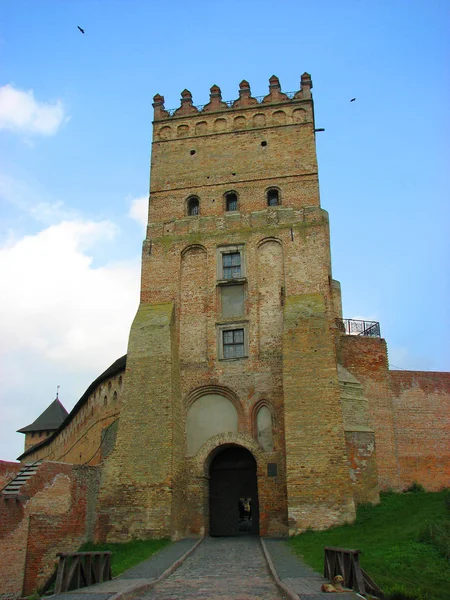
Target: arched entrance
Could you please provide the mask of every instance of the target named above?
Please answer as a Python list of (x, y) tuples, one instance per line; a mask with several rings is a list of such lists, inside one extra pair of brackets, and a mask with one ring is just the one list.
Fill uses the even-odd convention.
[(249, 534), (259, 535), (259, 509), (257, 483), (257, 467), (256, 462), (251, 452), (240, 446), (228, 446), (216, 454), (211, 463), (209, 472), (210, 478), (209, 510), (210, 518), (210, 536), (229, 536)]

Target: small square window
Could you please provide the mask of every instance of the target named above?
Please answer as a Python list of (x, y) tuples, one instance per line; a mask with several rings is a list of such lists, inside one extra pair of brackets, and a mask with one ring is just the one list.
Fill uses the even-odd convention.
[(223, 354), (224, 358), (239, 358), (245, 356), (244, 349), (244, 329), (237, 329), (231, 330), (223, 331)]
[(241, 277), (241, 256), (240, 252), (234, 252), (222, 255), (223, 279), (235, 279)]
[(240, 280), (245, 279), (246, 273), (245, 264), (244, 245), (236, 245), (234, 246), (225, 246), (217, 248), (217, 279), (222, 282), (226, 281), (231, 282), (235, 280)]
[(236, 359), (248, 357), (248, 326), (247, 322), (237, 322), (233, 324), (217, 324), (217, 331), (218, 355), (219, 360), (230, 359)]

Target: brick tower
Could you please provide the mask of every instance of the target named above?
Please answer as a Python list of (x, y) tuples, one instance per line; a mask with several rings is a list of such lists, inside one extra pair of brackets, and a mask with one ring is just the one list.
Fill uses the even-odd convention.
[(224, 103), (219, 86), (212, 86), (208, 105), (195, 108), (190, 91), (182, 91), (180, 108), (167, 112), (162, 95), (155, 95), (148, 229), (143, 246), (140, 305), (130, 333), (123, 397), (116, 447), (105, 462), (99, 504), (98, 537), (113, 540), (136, 536), (178, 537), (191, 534), (236, 532), (238, 504), (247, 495), (253, 503), (253, 532), (263, 535), (288, 535), (309, 527), (322, 528), (354, 519), (355, 506), (347, 462), (344, 420), (338, 376), (335, 317), (341, 317), (339, 284), (332, 280), (330, 254), (328, 215), (320, 206), (311, 77), (304, 73), (298, 93), (284, 94), (275, 75), (269, 79), (269, 93), (263, 98), (252, 98), (249, 82), (241, 81), (238, 100)]

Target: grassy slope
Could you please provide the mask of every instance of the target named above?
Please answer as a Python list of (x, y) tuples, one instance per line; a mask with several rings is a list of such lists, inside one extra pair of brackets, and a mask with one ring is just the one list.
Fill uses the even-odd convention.
[[(323, 572), (323, 546), (332, 546), (359, 549), (363, 554), (360, 559), (362, 567), (374, 580), (388, 596), (432, 600), (436, 599), (443, 600), (450, 598), (450, 572), (449, 563), (434, 546), (422, 543), (418, 540), (427, 522), (448, 518), (444, 499), (447, 492), (430, 493), (421, 492), (402, 494), (383, 494), (381, 503), (377, 506), (362, 506), (358, 510), (356, 523), (320, 532), (307, 532), (291, 539), (290, 543), (297, 553), (303, 556), (306, 562), (320, 572)], [(393, 596), (395, 591), (403, 591), (404, 595)]]
[(98, 551), (103, 550), (113, 552), (111, 562), (112, 577), (115, 577), (121, 573), (145, 560), (168, 544), (170, 540), (135, 540), (125, 543), (111, 543), (99, 544), (87, 543), (82, 546), (79, 551)]

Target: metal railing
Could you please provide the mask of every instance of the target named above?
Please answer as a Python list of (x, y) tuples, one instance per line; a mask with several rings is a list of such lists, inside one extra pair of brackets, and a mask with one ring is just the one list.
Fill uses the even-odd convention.
[[(291, 92), (280, 92), (285, 95), (290, 99), (293, 99), (297, 91), (293, 91)], [(261, 104), (267, 95), (261, 96), (252, 96), (253, 99), (257, 100), (258, 103)], [(168, 112), (170, 116), (173, 116), (176, 110), (177, 110), (181, 107), (169, 109), (163, 109)], [(237, 99), (233, 100), (227, 100), (222, 102), (226, 103), (228, 107), (232, 107), (234, 103)], [(207, 104), (204, 105), (193, 105), (193, 108), (196, 108), (200, 113)]]
[(381, 337), (379, 322), (350, 319), (341, 319), (337, 318), (335, 321), (339, 330), (347, 335), (353, 335), (369, 337)]

